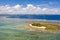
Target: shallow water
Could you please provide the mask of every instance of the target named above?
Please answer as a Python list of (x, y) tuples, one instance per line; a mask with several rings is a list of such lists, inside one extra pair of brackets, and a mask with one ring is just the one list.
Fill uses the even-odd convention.
[(60, 40), (60, 33), (55, 33), (43, 32), (36, 32), (32, 31), (28, 31), (22, 26), (27, 22), (25, 20), (17, 19), (5, 18), (1, 19), (0, 20), (0, 40)]

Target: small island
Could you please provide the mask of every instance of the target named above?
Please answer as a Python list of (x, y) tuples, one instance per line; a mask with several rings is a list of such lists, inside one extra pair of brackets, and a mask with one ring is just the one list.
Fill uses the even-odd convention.
[(47, 30), (55, 30), (55, 27), (51, 25), (46, 24), (34, 23), (33, 22), (32, 26), (36, 26), (39, 27), (43, 26), (46, 27)]
[(53, 22), (49, 23), (51, 22), (29, 22), (31, 23), (27, 23), (25, 27), (26, 28), (29, 30), (42, 32), (48, 31), (53, 32), (57, 32), (58, 31), (59, 33), (60, 29), (60, 27), (59, 29), (60, 24), (56, 23), (51, 23)]
[[(39, 30), (40, 31), (45, 31), (46, 27), (36, 23), (32, 23), (34, 24), (28, 24), (33, 28), (35, 28)], [(39, 27), (39, 25), (40, 25), (40, 26)]]

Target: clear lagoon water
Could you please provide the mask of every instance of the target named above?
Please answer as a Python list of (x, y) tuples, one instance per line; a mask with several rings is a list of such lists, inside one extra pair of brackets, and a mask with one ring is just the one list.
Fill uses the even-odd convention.
[(24, 28), (24, 24), (29, 20), (22, 19), (10, 18), (0, 18), (0, 40), (60, 40), (60, 33), (55, 33), (43, 32), (38, 32), (32, 31), (28, 31)]

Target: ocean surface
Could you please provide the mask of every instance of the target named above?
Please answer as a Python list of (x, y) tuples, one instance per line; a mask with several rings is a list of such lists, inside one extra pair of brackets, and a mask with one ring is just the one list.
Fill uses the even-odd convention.
[(49, 32), (41, 32), (29, 31), (24, 28), (24, 24), (25, 25), (27, 21), (33, 21), (31, 20), (36, 21), (40, 20), (38, 19), (39, 20), (36, 19), (26, 19), (14, 18), (0, 18), (0, 40), (60, 40), (60, 32), (51, 33)]
[(12, 18), (17, 18), (28, 19), (40, 19), (51, 20), (60, 20), (60, 15), (12, 15), (7, 17)]

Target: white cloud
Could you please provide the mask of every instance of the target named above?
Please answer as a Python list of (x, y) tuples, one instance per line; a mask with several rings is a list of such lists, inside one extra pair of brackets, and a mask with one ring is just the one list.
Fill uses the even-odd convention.
[(0, 14), (60, 14), (60, 10), (59, 12), (60, 9), (56, 8), (45, 8), (37, 7), (31, 4), (28, 4), (27, 7), (24, 8), (20, 5), (18, 4), (14, 6), (4, 5), (6, 6), (0, 6)]

